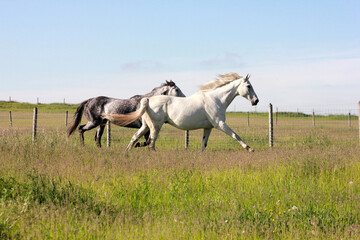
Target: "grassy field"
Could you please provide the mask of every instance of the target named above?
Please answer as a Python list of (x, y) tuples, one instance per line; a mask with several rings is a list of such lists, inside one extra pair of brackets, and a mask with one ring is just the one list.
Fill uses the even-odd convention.
[(358, 129), (348, 128), (346, 119), (324, 120), (313, 129), (311, 117), (304, 116), (300, 119), (279, 118), (278, 125), (275, 129), (276, 145), (271, 151), (267, 146), (267, 114), (252, 117), (248, 127), (246, 113), (229, 113), (227, 122), (257, 151), (251, 154), (240, 148), (234, 140), (215, 130), (211, 133), (208, 149), (201, 154), (201, 131), (190, 131), (190, 149), (184, 150), (184, 132), (167, 126), (161, 131), (156, 154), (145, 149), (137, 149), (125, 155), (124, 150), (135, 129), (113, 128), (113, 142), (111, 148), (98, 149), (93, 141), (94, 131), (86, 133), (86, 147), (80, 146), (77, 134), (69, 139), (65, 137), (64, 110), (47, 111), (45, 105), (41, 111), (48, 114), (39, 115), (39, 130), (36, 142), (31, 141), (31, 111), (15, 110), (14, 126), (9, 128), (6, 108), (0, 116), (0, 239), (320, 239), (360, 239), (360, 147), (358, 143)]
[(126, 143), (116, 144), (111, 148), (98, 149), (91, 144), (81, 148), (76, 137), (67, 141), (62, 131), (50, 130), (43, 134), (33, 143), (28, 135), (18, 130), (2, 131), (0, 142), (0, 239), (7, 239), (137, 239), (141, 238), (154, 239), (248, 239), (271, 238), (294, 239), (325, 238), (329, 239), (360, 238), (360, 149), (357, 145), (347, 147), (327, 145), (276, 148), (272, 150), (259, 150), (252, 154), (239, 150), (222, 150), (210, 149), (202, 154), (198, 149), (188, 150), (163, 148), (156, 153), (151, 153), (144, 149), (138, 149), (126, 155), (123, 151)]
[[(315, 115), (315, 128), (313, 125), (312, 116), (303, 113), (283, 112), (279, 112), (277, 119), (274, 115), (274, 144), (280, 146), (286, 146), (291, 147), (305, 144), (322, 145), (332, 145), (336, 144), (347, 145), (358, 145), (359, 141), (358, 116), (351, 116), (350, 127), (349, 124), (348, 115)], [(12, 102), (0, 102), (0, 129), (8, 129), (10, 125), (9, 116), (9, 111), (11, 111), (12, 119), (12, 128), (25, 131), (29, 134), (31, 134), (33, 116), (32, 110), (36, 105), (38, 108), (38, 121), (37, 125), (40, 132), (45, 132), (50, 129), (55, 129), (66, 132), (65, 119), (65, 112), (68, 111), (68, 124), (70, 124), (72, 117), (77, 105), (57, 104), (32, 104)], [(232, 129), (236, 132), (251, 146), (257, 149), (267, 149), (269, 140), (268, 117), (268, 113), (249, 113), (249, 127), (248, 124), (248, 114), (243, 112), (229, 112), (227, 115), (227, 122)], [(162, 128), (157, 144), (163, 148), (175, 149), (173, 148), (182, 149), (184, 145), (184, 132), (166, 125)], [(211, 149), (225, 150), (230, 149), (238, 149), (239, 145), (232, 139), (215, 129), (211, 134), (208, 146)], [(128, 143), (135, 131), (134, 129), (129, 129), (114, 127), (112, 129), (113, 143), (124, 142)], [(202, 130), (190, 131), (190, 148), (201, 148)], [(90, 131), (85, 133), (86, 140), (87, 144), (93, 144), (94, 131)], [(85, 117), (83, 117), (83, 124), (86, 123)]]

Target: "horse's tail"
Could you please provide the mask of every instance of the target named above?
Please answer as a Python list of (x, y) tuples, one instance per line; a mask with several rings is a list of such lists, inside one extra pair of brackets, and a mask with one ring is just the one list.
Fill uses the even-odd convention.
[(145, 112), (148, 105), (149, 99), (145, 97), (141, 100), (139, 109), (133, 112), (126, 114), (107, 114), (103, 113), (102, 115), (103, 117), (104, 118), (109, 120), (115, 124), (121, 126), (125, 126), (139, 119)]
[(71, 137), (70, 136), (75, 130), (81, 121), (84, 108), (85, 104), (90, 100), (87, 100), (83, 102), (78, 106), (76, 111), (73, 117), (73, 120), (71, 126), (68, 128), (67, 133), (67, 137)]

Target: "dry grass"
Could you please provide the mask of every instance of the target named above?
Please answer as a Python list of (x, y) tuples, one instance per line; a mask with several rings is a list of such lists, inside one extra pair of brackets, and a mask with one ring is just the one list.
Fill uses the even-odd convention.
[[(319, 145), (333, 145), (337, 144), (348, 145), (357, 145), (359, 142), (359, 129), (357, 117), (353, 116), (350, 128), (346, 115), (330, 116), (317, 116), (315, 127), (313, 125), (311, 116), (294, 116), (289, 113), (288, 115), (280, 114), (276, 125), (274, 121), (274, 141), (275, 145), (292, 147), (306, 144)], [(268, 117), (266, 113), (254, 113), (250, 114), (250, 126), (247, 125), (247, 114), (241, 113), (227, 113), (227, 122), (231, 128), (252, 147), (256, 149), (267, 149), (268, 145)], [(184, 131), (179, 130), (165, 124), (160, 133), (158, 144), (162, 149), (183, 149), (184, 143)], [(65, 111), (56, 113), (47, 113), (39, 110), (38, 121), (38, 130), (45, 132), (51, 129), (56, 129), (60, 131), (65, 131)], [(231, 149), (235, 150), (239, 149), (239, 144), (235, 141), (223, 133), (217, 130), (212, 130), (208, 144), (208, 148), (218, 150)], [(13, 128), (22, 130), (29, 134), (32, 128), (32, 113), (24, 111), (14, 111), (12, 114)], [(136, 130), (123, 128), (115, 126), (112, 129), (113, 143), (125, 147)], [(190, 131), (190, 149), (201, 149), (202, 130)], [(9, 129), (9, 115), (8, 111), (0, 111), (0, 129)], [(87, 144), (94, 144), (95, 131), (90, 131), (85, 133), (86, 140)], [(69, 113), (68, 122), (70, 124), (72, 117), (72, 113)], [(83, 118), (82, 125), (86, 122), (85, 116)]]

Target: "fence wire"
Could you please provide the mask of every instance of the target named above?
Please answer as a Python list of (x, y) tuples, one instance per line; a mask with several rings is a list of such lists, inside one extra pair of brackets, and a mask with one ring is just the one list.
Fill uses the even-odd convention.
[[(273, 110), (273, 135), (274, 147), (285, 146), (318, 145), (337, 145), (346, 144), (359, 145), (359, 121), (357, 113), (359, 110), (354, 108), (345, 110), (343, 109), (305, 109), (293, 111), (278, 111), (276, 107)], [(269, 112), (228, 112), (226, 122), (242, 139), (252, 147), (256, 149), (264, 149), (269, 147)], [(33, 112), (19, 111), (9, 111), (0, 111), (0, 128), (2, 132), (12, 130), (22, 131), (25, 134), (31, 134), (33, 121)], [(55, 130), (65, 135), (67, 129), (72, 121), (73, 112), (69, 111), (67, 120), (66, 112), (60, 113), (47, 113), (39, 111), (37, 121), (38, 134), (45, 134), (50, 130)], [(185, 148), (185, 131), (177, 129), (167, 124), (162, 127), (157, 143), (157, 148), (172, 148), (181, 149)], [(242, 148), (236, 141), (219, 130), (213, 129), (208, 142), (208, 148), (213, 149), (237, 149)], [(111, 146), (117, 145), (121, 147), (125, 148), (133, 135), (137, 129), (119, 127), (112, 124), (111, 131)], [(201, 145), (203, 130), (189, 131), (189, 149), (201, 149)], [(85, 144), (95, 144), (94, 138), (96, 129), (85, 132)], [(104, 132), (101, 145), (106, 146), (106, 132)], [(79, 141), (77, 131), (72, 137), (75, 141)], [(83, 116), (81, 125), (87, 122), (86, 118)]]
[[(343, 109), (336, 110), (332, 109), (330, 113), (328, 110), (319, 110), (315, 111), (311, 110), (302, 112), (280, 112), (276, 113), (274, 127), (274, 137), (276, 142), (280, 145), (298, 145), (307, 144), (318, 145), (359, 144), (359, 129), (358, 116), (350, 114), (352, 113), (345, 114)], [(355, 112), (354, 108), (351, 112)]]

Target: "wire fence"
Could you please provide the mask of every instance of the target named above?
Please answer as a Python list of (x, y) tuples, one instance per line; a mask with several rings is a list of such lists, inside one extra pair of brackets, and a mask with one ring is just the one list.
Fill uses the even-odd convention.
[[(306, 145), (360, 145), (359, 118), (359, 107), (345, 108), (327, 108), (321, 109), (310, 108), (292, 111), (279, 111), (279, 107), (272, 108), (272, 115), (269, 111), (245, 112), (228, 112), (226, 122), (242, 139), (252, 147), (256, 149), (264, 149), (271, 146), (271, 140), (274, 147), (279, 147), (283, 146), (288, 147)], [(70, 125), (72, 120), (73, 112), (67, 111), (60, 113), (48, 113), (39, 111), (36, 118), (35, 135), (34, 132), (34, 112), (16, 110), (12, 112), (10, 108), (8, 111), (0, 111), (0, 128), (2, 133), (9, 131), (18, 131), (22, 133), (36, 138), (36, 135), (41, 135), (54, 130), (65, 136), (66, 130)], [(161, 130), (157, 143), (157, 148), (174, 148), (181, 149), (186, 147), (186, 135), (184, 131), (165, 124)], [(213, 149), (239, 149), (240, 147), (236, 141), (219, 130), (214, 129), (211, 134), (208, 144), (208, 148)], [(137, 130), (136, 129), (126, 128), (111, 125), (111, 144), (117, 146), (125, 148), (133, 135)], [(193, 149), (201, 149), (201, 145), (203, 130), (189, 131), (188, 142), (188, 148)], [(94, 138), (95, 134), (95, 130), (85, 131), (85, 144), (95, 144)], [(105, 133), (102, 139), (102, 145), (105, 146), (110, 135)], [(72, 137), (73, 141), (80, 141), (76, 133)], [(81, 124), (86, 124), (86, 119), (84, 116)]]

